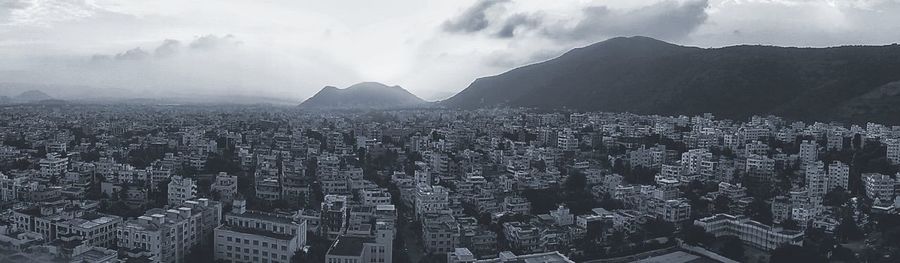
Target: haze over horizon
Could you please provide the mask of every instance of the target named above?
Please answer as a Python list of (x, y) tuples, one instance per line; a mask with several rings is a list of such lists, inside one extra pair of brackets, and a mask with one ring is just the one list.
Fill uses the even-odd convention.
[(522, 65), (553, 58), (573, 48), (620, 36), (647, 36), (682, 45), (714, 47), (742, 44), (817, 47), (844, 45), (881, 45), (895, 43), (900, 35), (900, 0), (617, 0), (595, 1), (481, 0), (428, 2), (411, 0), (361, 1), (268, 1), (265, 5), (255, 1), (200, 1), (23, 0), (0, 0), (0, 82), (118, 89), (145, 96), (164, 96), (168, 94), (200, 94), (273, 96), (299, 101), (311, 96), (324, 86), (346, 87), (358, 82), (374, 81), (401, 86), (429, 101), (446, 97), (465, 88), (477, 77), (497, 74)]

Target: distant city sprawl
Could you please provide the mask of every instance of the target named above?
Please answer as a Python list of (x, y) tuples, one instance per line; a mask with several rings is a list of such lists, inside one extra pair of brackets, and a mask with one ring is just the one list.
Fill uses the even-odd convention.
[(325, 110), (259, 105), (157, 105), (73, 103), (64, 102), (0, 105), (0, 262), (324, 262), (333, 263), (404, 262), (497, 263), (522, 262), (896, 262), (900, 253), (900, 205), (898, 171), (900, 167), (900, 127), (871, 123), (826, 123), (760, 115), (744, 120), (721, 119), (709, 114), (694, 116), (665, 116), (602, 112), (542, 111), (520, 108), (457, 110), (436, 107), (404, 110)]

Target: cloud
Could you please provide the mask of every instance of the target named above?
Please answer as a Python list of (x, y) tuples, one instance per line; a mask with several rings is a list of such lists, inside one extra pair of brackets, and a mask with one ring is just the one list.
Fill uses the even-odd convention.
[(117, 60), (142, 60), (148, 57), (150, 53), (148, 53), (139, 47), (117, 54), (114, 58)]
[(0, 0), (0, 23), (4, 23), (7, 22), (14, 11), (19, 10), (25, 9), (31, 6), (31, 3), (25, 0)]
[(176, 55), (179, 51), (181, 47), (181, 42), (177, 40), (171, 39), (165, 39), (163, 43), (154, 50), (154, 56), (158, 58), (162, 58), (169, 57)]
[(505, 20), (503, 25), (500, 29), (495, 35), (496, 37), (503, 38), (511, 38), (515, 36), (519, 28), (527, 29), (531, 29), (536, 27), (540, 25), (542, 21), (540, 15), (535, 14), (535, 15), (524, 14), (520, 13), (521, 14), (516, 14), (509, 17)]
[(700, 26), (705, 23), (708, 17), (706, 10), (709, 5), (708, 0), (691, 1), (680, 3), (673, 0), (669, 0), (630, 10), (622, 10), (612, 9), (606, 6), (589, 6), (582, 9), (584, 17), (572, 27), (556, 26), (545, 28), (544, 32), (548, 37), (575, 40), (594, 39), (602, 37), (641, 35), (669, 40), (680, 39), (688, 35)]
[[(234, 36), (230, 34), (221, 37), (212, 34), (208, 34), (196, 38), (189, 43), (190, 50), (200, 51), (203, 50), (213, 50), (240, 45), (242, 43)], [(113, 55), (96, 54), (91, 57), (91, 61), (100, 62), (114, 60), (124, 61), (135, 60), (142, 60), (151, 58), (151, 54), (140, 47), (136, 47)], [(177, 56), (181, 52), (182, 46), (181, 41), (174, 39), (164, 39), (160, 45), (153, 49), (152, 58), (162, 59)]]
[(509, 2), (509, 0), (480, 0), (479, 2), (465, 10), (462, 14), (455, 18), (445, 21), (442, 25), (442, 29), (447, 32), (458, 33), (471, 33), (483, 30), (490, 25), (490, 21), (488, 18), (487, 11), (496, 5)]
[(189, 47), (193, 49), (200, 49), (207, 50), (227, 46), (233, 46), (241, 44), (241, 42), (236, 40), (236, 39), (233, 35), (229, 34), (222, 37), (211, 35), (205, 35), (197, 38), (189, 44)]

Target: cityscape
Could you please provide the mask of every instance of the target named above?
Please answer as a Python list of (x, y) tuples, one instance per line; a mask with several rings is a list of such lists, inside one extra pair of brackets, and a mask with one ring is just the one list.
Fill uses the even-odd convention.
[(900, 127), (871, 123), (863, 125), (792, 121), (773, 116), (756, 116), (744, 121), (718, 119), (714, 115), (670, 116), (593, 112), (537, 112), (525, 109), (456, 110), (437, 109), (307, 112), (291, 107), (254, 106), (110, 105), (51, 105), (4, 105), (0, 121), (2, 133), (0, 191), (6, 208), (0, 238), (6, 261), (91, 262), (626, 262), (656, 257), (711, 262), (776, 262), (778, 257), (799, 257), (806, 261), (887, 262), (895, 260), (900, 200), (894, 196), (900, 182), (895, 179), (900, 158)]
[(0, 0), (0, 263), (820, 263), (900, 263), (900, 0), (262, 0)]

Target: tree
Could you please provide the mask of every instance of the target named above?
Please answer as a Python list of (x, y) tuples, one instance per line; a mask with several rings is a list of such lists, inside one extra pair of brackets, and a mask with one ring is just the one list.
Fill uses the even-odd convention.
[(846, 191), (842, 187), (838, 186), (827, 193), (824, 197), (823, 204), (827, 206), (840, 206), (847, 203), (850, 198)]
[(715, 239), (713, 235), (705, 231), (702, 227), (691, 224), (686, 225), (680, 233), (683, 241), (688, 244), (695, 245), (706, 244)]
[(798, 222), (792, 219), (789, 218), (781, 222), (781, 226), (785, 229), (792, 230), (800, 230), (800, 227)]
[(764, 224), (771, 225), (773, 216), (772, 215), (770, 207), (763, 199), (759, 198), (754, 198), (750, 205), (749, 210), (751, 218), (756, 221), (760, 222)]
[(714, 205), (716, 213), (725, 213), (730, 210), (729, 209), (731, 201), (729, 197), (723, 195), (719, 195), (714, 201)]
[(721, 243), (722, 245), (721, 251), (723, 256), (724, 256), (737, 261), (743, 261), (744, 254), (744, 250), (743, 243), (738, 237), (729, 235), (727, 236), (723, 236), (718, 238), (717, 242)]
[(775, 249), (771, 254), (770, 263), (787, 263), (810, 262), (826, 262), (825, 258), (821, 256), (815, 251), (811, 249), (794, 245), (784, 245)]
[(856, 257), (854, 252), (848, 248), (839, 245), (833, 249), (832, 252), (831, 259), (835, 260), (846, 261), (856, 261)]

